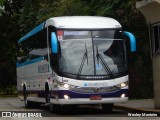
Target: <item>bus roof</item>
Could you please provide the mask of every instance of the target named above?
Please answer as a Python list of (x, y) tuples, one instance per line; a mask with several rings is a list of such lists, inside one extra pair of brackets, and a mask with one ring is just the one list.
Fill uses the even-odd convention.
[(119, 22), (112, 18), (105, 17), (91, 16), (66, 16), (64, 17), (57, 17), (51, 18), (46, 21), (45, 27), (52, 25), (58, 28), (68, 28), (72, 29), (76, 28), (83, 29), (93, 29), (110, 28), (120, 28), (121, 26)]
[(98, 29), (117, 28), (121, 28), (121, 26), (119, 22), (112, 18), (106, 17), (90, 16), (65, 16), (63, 17), (54, 17), (47, 20), (36, 27), (31, 31), (21, 38), (18, 42), (19, 43), (23, 42), (25, 40), (33, 35), (37, 33), (43, 29), (49, 26), (53, 26), (57, 28), (64, 29), (68, 28), (69, 29)]

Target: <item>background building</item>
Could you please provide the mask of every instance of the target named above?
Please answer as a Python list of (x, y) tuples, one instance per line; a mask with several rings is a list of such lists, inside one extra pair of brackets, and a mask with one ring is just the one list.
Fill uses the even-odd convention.
[(154, 87), (154, 94), (155, 108), (159, 109), (160, 107), (160, 0), (142, 0), (136, 3), (137, 10), (138, 9), (139, 9), (145, 17), (147, 22), (149, 26), (150, 42), (151, 54), (153, 67), (153, 71)]

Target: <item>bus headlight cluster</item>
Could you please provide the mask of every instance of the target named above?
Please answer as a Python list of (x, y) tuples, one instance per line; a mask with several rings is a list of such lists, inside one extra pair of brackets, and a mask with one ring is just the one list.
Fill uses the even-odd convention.
[(64, 84), (63, 87), (67, 89), (69, 89), (70, 86), (68, 84)]
[(120, 84), (121, 88), (122, 88), (126, 86), (126, 83), (122, 83)]
[(128, 86), (128, 81), (121, 83), (116, 86), (122, 88), (123, 88), (127, 86)]
[(70, 85), (66, 83), (58, 82), (57, 82), (59, 86), (65, 88), (66, 89), (75, 88), (77, 86)]

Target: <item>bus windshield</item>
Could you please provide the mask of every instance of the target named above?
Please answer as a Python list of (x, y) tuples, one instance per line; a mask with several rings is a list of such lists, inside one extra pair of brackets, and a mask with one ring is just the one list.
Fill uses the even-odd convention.
[(89, 31), (72, 31), (70, 30), (58, 31), (62, 33), (61, 34), (60, 36), (58, 32), (59, 45), (60, 47), (59, 64), (59, 68), (61, 68), (61, 72), (67, 74), (71, 74), (77, 76), (100, 76), (98, 75), (105, 76), (109, 76), (123, 72), (127, 70), (126, 53), (125, 47), (125, 43), (123, 37), (122, 32), (120, 29), (116, 29), (112, 30), (108, 29), (110, 30)]

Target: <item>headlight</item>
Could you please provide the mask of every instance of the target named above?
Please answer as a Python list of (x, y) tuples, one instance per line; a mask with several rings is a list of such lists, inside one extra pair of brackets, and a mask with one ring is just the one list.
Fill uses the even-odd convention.
[(125, 84), (127, 83), (122, 83), (120, 84), (121, 88), (122, 88), (128, 85)]
[(67, 89), (75, 88), (77, 86), (70, 85), (66, 83), (64, 83), (57, 81), (57, 83), (59, 86), (64, 88)]
[(64, 84), (63, 87), (67, 89), (70, 87), (68, 84)]
[(116, 86), (122, 88), (123, 88), (127, 86), (128, 86), (128, 81), (121, 83)]

